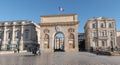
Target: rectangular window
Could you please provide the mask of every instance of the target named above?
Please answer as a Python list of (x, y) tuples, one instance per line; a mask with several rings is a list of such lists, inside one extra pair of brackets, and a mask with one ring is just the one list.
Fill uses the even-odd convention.
[(20, 34), (21, 35), (19, 31), (18, 30), (15, 34), (15, 38), (20, 38)]
[(92, 47), (97, 47), (98, 45), (97, 40), (93, 40), (91, 46)]
[(103, 28), (103, 23), (101, 23), (101, 28)]
[(102, 36), (105, 36), (105, 34), (106, 33), (102, 32)]
[(8, 39), (11, 39), (12, 37), (12, 33), (10, 32), (8, 32)]
[(95, 46), (98, 46), (98, 44), (96, 40), (95, 42)]
[(29, 37), (29, 32), (27, 30), (25, 33), (25, 39), (28, 39)]
[(102, 28), (106, 27), (105, 26), (105, 23), (101, 23), (100, 26)]
[(113, 36), (113, 34), (114, 33), (110, 32), (110, 36)]
[(109, 23), (109, 28), (112, 28), (112, 23)]
[(101, 34), (101, 36), (106, 36), (106, 31), (102, 31)]
[(92, 28), (96, 28), (96, 24), (94, 22), (92, 25)]
[(93, 32), (92, 35), (92, 37), (97, 37), (97, 33), (95, 32)]
[(107, 46), (107, 41), (106, 40), (102, 40), (102, 46)]

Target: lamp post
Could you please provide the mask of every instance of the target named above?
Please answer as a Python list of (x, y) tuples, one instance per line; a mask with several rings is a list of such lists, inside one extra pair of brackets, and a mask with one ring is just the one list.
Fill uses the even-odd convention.
[(19, 46), (20, 46), (19, 42), (19, 38), (17, 42), (18, 44), (18, 54), (20, 50)]
[(0, 37), (0, 49), (1, 51), (2, 40)]

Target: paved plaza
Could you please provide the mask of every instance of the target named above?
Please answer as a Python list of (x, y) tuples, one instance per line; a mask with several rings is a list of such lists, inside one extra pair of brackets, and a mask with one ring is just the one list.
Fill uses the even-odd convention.
[(11, 54), (4, 54), (0, 55), (0, 65), (120, 65), (120, 56), (106, 56), (98, 55), (98, 56), (94, 54), (86, 52), (57, 52), (53, 53), (42, 53), (41, 55), (37, 56), (35, 56), (30, 53), (21, 53), (17, 54), (19, 53)]

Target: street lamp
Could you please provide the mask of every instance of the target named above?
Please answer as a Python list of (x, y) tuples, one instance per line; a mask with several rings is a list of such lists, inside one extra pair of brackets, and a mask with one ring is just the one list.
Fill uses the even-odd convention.
[(0, 37), (0, 49), (1, 51), (2, 40)]

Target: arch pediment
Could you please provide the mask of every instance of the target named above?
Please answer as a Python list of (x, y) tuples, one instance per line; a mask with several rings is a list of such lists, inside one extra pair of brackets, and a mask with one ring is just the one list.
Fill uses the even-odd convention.
[(55, 23), (58, 22), (56, 23), (63, 22), (73, 22), (78, 21), (77, 16), (77, 14), (63, 14), (65, 15), (61, 14), (59, 15), (54, 15), (48, 16), (50, 15), (46, 16), (41, 16), (41, 23)]

